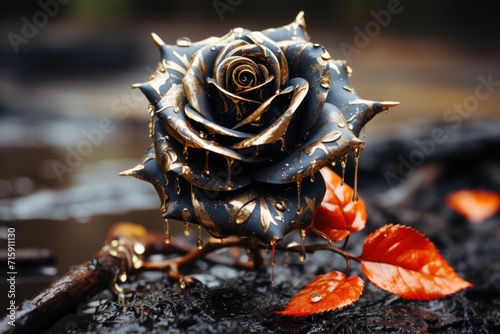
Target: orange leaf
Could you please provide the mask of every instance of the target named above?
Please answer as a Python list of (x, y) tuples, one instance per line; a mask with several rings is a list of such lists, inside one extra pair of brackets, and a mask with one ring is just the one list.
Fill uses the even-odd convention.
[(320, 170), (326, 184), (326, 192), (323, 200), (317, 210), (314, 220), (313, 227), (313, 231), (323, 237), (327, 236), (332, 241), (339, 241), (347, 237), (350, 233), (354, 233), (359, 231), (365, 227), (367, 218), (366, 209), (362, 200), (358, 198), (356, 202), (353, 199), (354, 190), (346, 184), (342, 184), (341, 178), (333, 171), (325, 167)]
[(446, 205), (473, 223), (479, 223), (494, 215), (500, 208), (500, 193), (480, 190), (461, 190), (449, 194), (445, 199)]
[(290, 301), (284, 310), (276, 313), (286, 316), (298, 317), (321, 313), (343, 308), (350, 305), (358, 300), (363, 290), (364, 286), (363, 280), (357, 276), (346, 277), (342, 272), (335, 271), (318, 276), (314, 279), (303, 289), (296, 294)]
[(362, 269), (367, 278), (376, 286), (407, 299), (429, 300), (443, 297), (473, 285), (461, 279), (440, 254), (433, 244), (424, 235), (410, 227), (398, 225), (385, 225), (367, 237), (364, 243), (361, 258)]

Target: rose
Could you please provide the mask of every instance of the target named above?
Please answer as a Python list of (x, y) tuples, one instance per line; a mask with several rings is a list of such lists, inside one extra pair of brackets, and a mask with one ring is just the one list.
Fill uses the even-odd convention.
[(363, 100), (358, 97), (347, 81), (351, 71), (344, 61), (334, 61), (321, 45), (309, 43), (302, 12), (294, 22), (284, 27), (255, 32), (240, 28), (234, 29), (221, 38), (211, 38), (195, 43), (186, 38), (179, 39), (175, 45), (166, 45), (157, 35), (152, 35), (161, 52), (161, 62), (148, 82), (133, 86), (141, 89), (151, 104), (150, 134), (154, 146), (147, 152), (142, 164), (121, 174), (134, 176), (149, 181), (154, 185), (162, 202), (161, 211), (164, 217), (203, 225), (214, 237), (223, 238), (231, 235), (256, 237), (265, 242), (276, 241), (292, 230), (308, 228), (325, 193), (324, 181), (318, 171), (323, 167), (361, 149), (364, 143), (357, 138), (360, 130), (377, 112), (387, 109), (393, 104)]

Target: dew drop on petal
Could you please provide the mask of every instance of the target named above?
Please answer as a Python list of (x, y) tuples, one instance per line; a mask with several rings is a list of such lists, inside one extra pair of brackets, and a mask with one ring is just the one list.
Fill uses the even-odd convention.
[(277, 201), (274, 206), (275, 206), (275, 208), (279, 211), (284, 212), (286, 210), (286, 206), (284, 202), (282, 201)]
[(324, 89), (329, 89), (330, 87), (330, 79), (328, 78), (322, 78), (320, 82), (321, 87), (326, 88)]
[(311, 301), (312, 303), (316, 303), (322, 300), (322, 296), (319, 293), (315, 292), (314, 292), (311, 297)]
[(183, 47), (187, 47), (191, 46), (192, 42), (189, 37), (183, 37), (178, 39), (177, 38), (176, 45), (179, 46)]

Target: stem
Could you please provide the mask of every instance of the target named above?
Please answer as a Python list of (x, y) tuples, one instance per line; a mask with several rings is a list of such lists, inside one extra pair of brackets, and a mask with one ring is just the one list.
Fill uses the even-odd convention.
[[(233, 265), (249, 269), (262, 266), (262, 257), (260, 254), (260, 249), (264, 248), (263, 244), (252, 239), (248, 238), (231, 237), (223, 240), (213, 239), (210, 241), (200, 249), (196, 248), (182, 256), (179, 257), (158, 262), (150, 262), (144, 261), (139, 269), (140, 270), (167, 270), (167, 273), (170, 278), (179, 279), (184, 278), (179, 272), (179, 268), (187, 265), (215, 251), (216, 250), (231, 247), (241, 247), (249, 249), (253, 255), (253, 263), (249, 262), (242, 262), (236, 259), (229, 262), (225, 261), (227, 265)], [(212, 260), (219, 263), (224, 262), (218, 257), (212, 257)]]

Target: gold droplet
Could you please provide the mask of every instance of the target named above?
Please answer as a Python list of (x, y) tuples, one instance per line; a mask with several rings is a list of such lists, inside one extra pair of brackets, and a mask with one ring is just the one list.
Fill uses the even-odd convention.
[(330, 87), (330, 82), (329, 78), (322, 78), (320, 82), (321, 87), (326, 88), (324, 89), (329, 89)]
[(325, 50), (325, 51), (321, 56), (322, 59), (327, 61), (331, 59), (331, 57), (329, 53), (327, 53), (329, 52)]
[(343, 89), (347, 91), (351, 92), (355, 91), (353, 90), (355, 89), (349, 86), (342, 86)]
[(347, 127), (348, 129), (352, 131), (353, 129), (353, 125), (352, 124), (348, 124)]
[(306, 257), (305, 246), (305, 242), (307, 231), (303, 229), (301, 230), (300, 231), (300, 237), (299, 252), (298, 257), (299, 261), (303, 262), (304, 261)]
[(165, 218), (164, 221), (164, 243), (166, 244), (170, 244), (170, 229), (169, 222), (168, 218)]
[(341, 122), (339, 122), (338, 125), (339, 128), (344, 128), (345, 127), (345, 123)]
[(198, 249), (202, 249), (203, 248), (203, 244), (202, 235), (201, 225), (198, 225), (198, 230), (196, 246)]
[(184, 47), (188, 47), (192, 45), (192, 41), (187, 37), (183, 37), (178, 39), (177, 38), (176, 44), (177, 46)]
[(236, 27), (238, 28), (234, 28), (233, 31), (234, 33), (238, 34), (243, 33), (244, 29), (241, 27)]
[(319, 293), (315, 292), (314, 292), (311, 297), (311, 301), (312, 303), (316, 303), (322, 300), (322, 296)]

